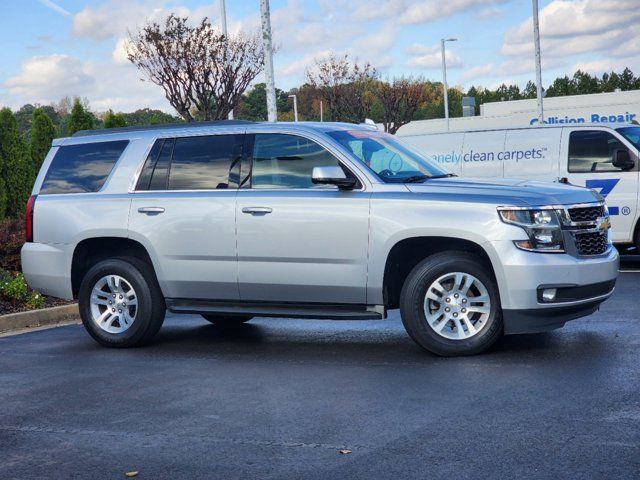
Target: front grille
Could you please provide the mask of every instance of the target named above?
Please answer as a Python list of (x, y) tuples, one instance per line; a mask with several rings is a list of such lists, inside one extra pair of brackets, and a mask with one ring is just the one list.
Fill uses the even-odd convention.
[(594, 222), (599, 218), (604, 216), (604, 206), (595, 206), (593, 207), (583, 207), (569, 208), (568, 211), (572, 222)]
[(605, 253), (609, 247), (607, 230), (602, 232), (576, 233), (575, 236), (575, 241), (577, 249), (579, 255), (599, 255)]

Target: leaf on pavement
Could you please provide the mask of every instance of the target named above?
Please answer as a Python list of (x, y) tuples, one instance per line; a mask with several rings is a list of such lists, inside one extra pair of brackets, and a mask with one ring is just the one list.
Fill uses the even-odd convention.
[(126, 472), (125, 475), (128, 478), (132, 478), (137, 476), (138, 475), (138, 471), (129, 471), (131, 472)]
[(347, 449), (341, 449), (340, 448), (339, 453), (344, 455), (349, 454), (353, 453), (352, 452), (351, 450)]

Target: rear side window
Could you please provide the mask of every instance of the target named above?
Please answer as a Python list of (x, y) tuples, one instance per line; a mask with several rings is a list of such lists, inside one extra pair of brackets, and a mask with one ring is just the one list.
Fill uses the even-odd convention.
[(605, 172), (610, 172), (621, 171), (621, 169), (613, 166), (612, 162), (614, 150), (627, 148), (613, 135), (607, 131), (585, 130), (571, 132), (569, 142), (569, 172), (574, 173)]
[(217, 135), (213, 136), (205, 136), (176, 138), (169, 176), (169, 190), (225, 189), (229, 187), (229, 173), (233, 159), (241, 153), (241, 138), (237, 135)]
[(56, 194), (97, 192), (101, 189), (114, 166), (122, 154), (129, 142), (127, 140), (119, 141), (101, 142), (75, 145), (61, 146), (56, 153), (48, 170), (40, 190), (40, 194)]

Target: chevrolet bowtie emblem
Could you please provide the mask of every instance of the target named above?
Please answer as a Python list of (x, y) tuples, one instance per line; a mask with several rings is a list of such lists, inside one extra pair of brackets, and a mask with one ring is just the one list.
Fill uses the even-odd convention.
[(608, 230), (610, 227), (610, 221), (609, 217), (599, 217), (597, 221), (597, 226), (599, 230), (604, 231)]

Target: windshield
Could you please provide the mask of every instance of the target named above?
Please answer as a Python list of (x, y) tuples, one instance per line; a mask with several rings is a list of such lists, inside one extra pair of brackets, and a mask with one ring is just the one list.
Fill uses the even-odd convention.
[(453, 176), (403, 145), (395, 136), (379, 132), (358, 130), (346, 131), (328, 131), (327, 134), (347, 149), (362, 163), (378, 175), (380, 179), (387, 183), (399, 183), (420, 182), (432, 178)]
[(640, 126), (634, 126), (632, 127), (626, 127), (616, 129), (620, 133), (628, 140), (637, 148), (640, 149)]

